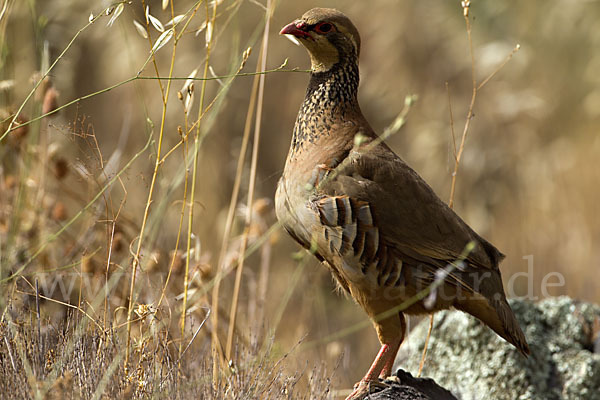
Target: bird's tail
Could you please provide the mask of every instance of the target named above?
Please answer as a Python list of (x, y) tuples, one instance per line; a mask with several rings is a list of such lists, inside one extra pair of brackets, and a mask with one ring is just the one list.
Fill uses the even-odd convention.
[(526, 357), (531, 353), (526, 339), (513, 312), (503, 295), (500, 300), (492, 299), (488, 299), (477, 293), (465, 300), (456, 303), (455, 307), (460, 310), (468, 313), (479, 319), (507, 341), (513, 345)]

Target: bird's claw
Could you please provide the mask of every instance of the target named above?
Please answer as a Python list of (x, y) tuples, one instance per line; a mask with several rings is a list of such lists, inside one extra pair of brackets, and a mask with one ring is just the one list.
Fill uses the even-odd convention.
[(354, 391), (344, 400), (363, 400), (365, 397), (367, 395), (378, 392), (388, 387), (389, 387), (386, 383), (378, 381), (369, 381), (361, 380), (354, 385)]
[(400, 384), (401, 382), (398, 376), (392, 375), (391, 376), (387, 376), (387, 377), (382, 379), (380, 376), (380, 380), (381, 378), (385, 384), (389, 384), (394, 383)]

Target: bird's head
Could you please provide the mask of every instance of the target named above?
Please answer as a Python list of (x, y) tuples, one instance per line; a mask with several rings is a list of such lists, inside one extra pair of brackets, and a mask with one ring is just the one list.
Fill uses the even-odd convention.
[(360, 51), (360, 36), (355, 26), (344, 14), (337, 10), (328, 8), (313, 8), (305, 13), (302, 17), (285, 26), (279, 34), (293, 35), (308, 50), (311, 60), (311, 71), (316, 72), (327, 72), (335, 65), (341, 62), (352, 62), (357, 63)]

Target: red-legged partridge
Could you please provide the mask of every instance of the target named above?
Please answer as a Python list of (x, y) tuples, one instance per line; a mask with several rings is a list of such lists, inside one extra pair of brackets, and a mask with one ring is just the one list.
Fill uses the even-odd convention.
[[(360, 37), (356, 27), (345, 15), (335, 9), (315, 8), (282, 29), (280, 33), (295, 36), (308, 51), (311, 62), (310, 81), (294, 127), (292, 140), (284, 171), (278, 185), (275, 201), (278, 219), (294, 239), (324, 262), (339, 284), (366, 312), (373, 322), (382, 346), (373, 364), (348, 399), (362, 398), (367, 392), (369, 385), (389, 376), (406, 328), (404, 314), (425, 314), (452, 307), (473, 315), (526, 355), (530, 353), (526, 339), (505, 297), (498, 265), (504, 256), (491, 244), (476, 233), (440, 199), (423, 179), (379, 139), (362, 114), (358, 102)], [(398, 306), (430, 286), (435, 281), (442, 282), (426, 305), (424, 298), (399, 311)], [(454, 266), (449, 273), (443, 274), (450, 264)]]

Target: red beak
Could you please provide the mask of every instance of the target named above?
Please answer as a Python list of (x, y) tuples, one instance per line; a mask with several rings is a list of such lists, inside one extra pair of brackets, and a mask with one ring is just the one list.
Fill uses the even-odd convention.
[(282, 35), (289, 34), (294, 36), (298, 38), (312, 38), (307, 31), (307, 24), (303, 21), (295, 21), (282, 28), (279, 34)]

